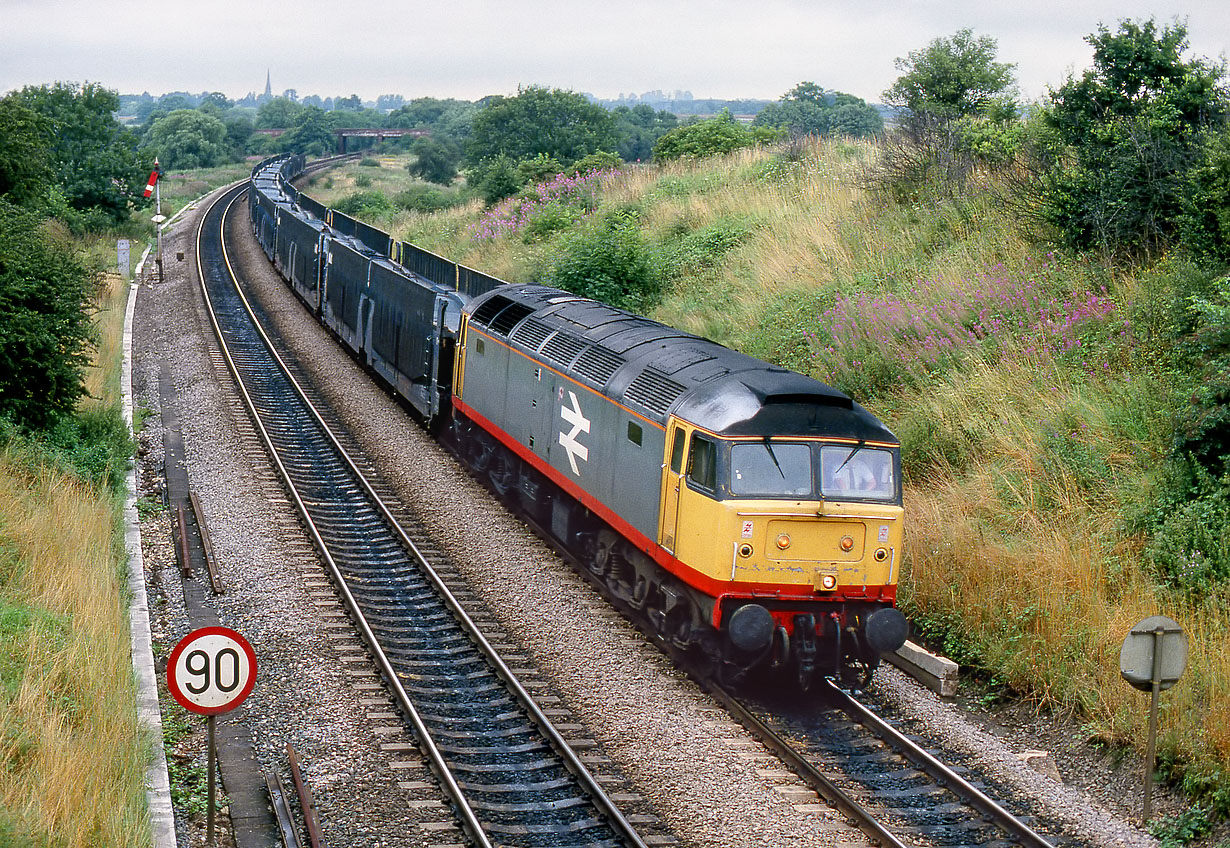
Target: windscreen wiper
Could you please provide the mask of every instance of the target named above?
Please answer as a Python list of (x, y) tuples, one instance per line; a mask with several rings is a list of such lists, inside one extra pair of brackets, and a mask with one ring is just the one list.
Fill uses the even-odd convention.
[(764, 436), (764, 443), (767, 451), (770, 457), (778, 471), (780, 476), (785, 480), (785, 474), (773, 450), (768, 436)]

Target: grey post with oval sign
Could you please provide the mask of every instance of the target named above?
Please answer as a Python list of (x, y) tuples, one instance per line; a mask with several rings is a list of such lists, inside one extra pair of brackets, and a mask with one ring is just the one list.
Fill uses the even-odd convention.
[(1166, 616), (1157, 615), (1143, 619), (1131, 629), (1123, 644), (1120, 654), (1121, 675), (1135, 688), (1152, 693), (1144, 773), (1144, 798), (1142, 810), (1142, 822), (1147, 823), (1150, 817), (1151, 797), (1156, 741), (1159, 692), (1170, 688), (1178, 681), (1186, 667), (1188, 650), (1187, 637), (1179, 624)]

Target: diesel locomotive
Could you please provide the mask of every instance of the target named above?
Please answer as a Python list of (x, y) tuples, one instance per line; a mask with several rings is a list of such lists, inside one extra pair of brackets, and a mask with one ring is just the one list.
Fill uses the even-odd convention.
[(252, 173), (249, 204), (254, 231), (264, 250), (298, 296), (355, 356), (399, 395), (481, 480), (605, 585), (621, 602), (672, 643), (706, 657), (728, 678), (763, 669), (788, 675), (804, 690), (818, 674), (851, 686), (867, 685), (882, 653), (902, 647), (908, 624), (894, 605), (904, 536), (899, 442), (878, 418), (845, 395), (813, 379), (608, 305), (545, 286), (508, 284), (420, 250), (309, 199), (290, 184), (305, 166), (301, 156), (263, 161)]

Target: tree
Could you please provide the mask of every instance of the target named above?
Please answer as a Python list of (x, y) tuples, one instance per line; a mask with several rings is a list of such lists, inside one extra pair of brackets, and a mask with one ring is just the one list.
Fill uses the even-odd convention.
[(119, 125), (113, 116), (119, 104), (118, 94), (91, 83), (80, 85), (57, 83), (51, 86), (27, 87), (14, 95), (22, 105), (41, 116), (49, 133), (46, 140), (53, 180), (60, 188), (69, 206), (78, 211), (98, 210), (117, 222), (126, 220), (132, 208), (141, 202), (140, 196), (148, 172), (145, 161), (137, 155), (137, 136)]
[(1222, 82), (1225, 66), (1202, 59), (1183, 59), (1188, 44), (1186, 27), (1179, 23), (1159, 29), (1152, 20), (1142, 23), (1124, 20), (1114, 33), (1104, 26), (1085, 39), (1094, 47), (1093, 65), (1078, 78), (1073, 76), (1051, 93), (1044, 119), (1053, 133), (1050, 168), (1043, 191), (1046, 216), (1073, 246), (1119, 252), (1155, 251), (1165, 248), (1172, 240), (1183, 217), (1187, 179), (1211, 148), (1203, 143), (1207, 132), (1223, 128), (1230, 104)]
[(885, 104), (904, 110), (909, 119), (944, 120), (985, 113), (997, 101), (1012, 101), (1015, 97), (1014, 64), (996, 62), (997, 41), (989, 36), (975, 37), (969, 28), (959, 30), (950, 38), (937, 38), (921, 50), (911, 51), (905, 59), (895, 59), (895, 67), (903, 73), (883, 95)]
[(67, 248), (53, 240), (37, 215), (0, 199), (0, 412), (25, 429), (42, 430), (73, 411), (78, 400), (85, 394), (84, 370), (89, 363), (92, 328), (89, 306), (95, 280)]
[(617, 143), (614, 120), (608, 111), (589, 102), (583, 95), (564, 90), (530, 87), (519, 90), (517, 97), (495, 98), (475, 115), (466, 153), (467, 161), (480, 173), (485, 165), (501, 155), (518, 162), (544, 154), (567, 165), (597, 150), (613, 150)]
[(10, 95), (0, 99), (0, 125), (4, 130), (0, 135), (0, 196), (6, 196), (17, 205), (26, 205), (45, 195), (52, 172), (47, 141), (49, 135), (47, 122), (41, 115), (25, 106), (17, 96)]
[(721, 113), (709, 119), (677, 127), (662, 135), (654, 146), (653, 154), (656, 159), (667, 160), (683, 158), (700, 158), (725, 153), (777, 138), (782, 132), (774, 128), (764, 127), (749, 128), (737, 122), (726, 108)]
[(416, 139), (410, 149), (416, 158), (407, 168), (410, 173), (432, 183), (448, 186), (456, 176), (461, 155), (456, 146), (428, 136), (423, 136)]
[(195, 110), (178, 110), (155, 122), (146, 137), (144, 147), (156, 154), (164, 166), (185, 169), (211, 167), (228, 160), (227, 126), (217, 117)]
[(357, 112), (362, 110), (363, 106), (361, 98), (355, 93), (350, 96), (344, 98), (340, 97), (335, 99), (334, 104), (334, 111), (342, 111)]
[(612, 114), (616, 122), (616, 130), (619, 140), (616, 151), (623, 160), (629, 162), (636, 162), (649, 159), (652, 155), (654, 146), (662, 135), (678, 126), (678, 118), (671, 112), (664, 110), (655, 111), (649, 104), (639, 104), (631, 108), (622, 106), (613, 109)]
[(883, 121), (879, 113), (859, 97), (835, 91), (829, 92), (812, 82), (804, 80), (783, 96), (778, 103), (769, 105), (758, 114), (754, 122), (755, 126), (778, 127), (786, 130), (793, 136), (813, 135), (824, 136), (837, 134), (855, 137), (873, 136), (883, 132)]
[(311, 155), (324, 155), (333, 151), (336, 146), (336, 137), (333, 132), (334, 128), (326, 112), (316, 107), (302, 107), (296, 121), (278, 140), (279, 148), (284, 151), (299, 152)]
[(274, 98), (261, 105), (258, 110), (255, 125), (259, 129), (284, 129), (292, 127), (298, 123), (307, 107), (294, 102), (286, 98)]

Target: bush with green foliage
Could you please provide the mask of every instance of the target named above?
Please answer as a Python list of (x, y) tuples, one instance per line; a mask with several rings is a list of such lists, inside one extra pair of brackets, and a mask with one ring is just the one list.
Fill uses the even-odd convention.
[(415, 140), (411, 147), (411, 151), (417, 158), (407, 166), (408, 172), (426, 181), (445, 186), (450, 185), (456, 177), (461, 157), (461, 151), (457, 146), (429, 136), (423, 136)]
[(605, 172), (617, 170), (625, 163), (619, 154), (603, 151), (597, 151), (578, 160), (564, 172), (571, 176), (583, 176), (598, 172)]
[(421, 184), (413, 185), (397, 194), (393, 202), (398, 208), (416, 212), (429, 213), (443, 210), (459, 204), (463, 199), (460, 194), (449, 194), (433, 186)]
[[(1114, 33), (1104, 26), (1086, 39), (1094, 49), (1093, 66), (1053, 91), (1044, 115), (1054, 134), (1049, 154), (1052, 165), (1041, 193), (1047, 216), (1072, 247), (1119, 253), (1157, 253), (1171, 244), (1183, 218), (1187, 175), (1202, 164), (1206, 131), (1223, 127), (1230, 103), (1222, 83), (1224, 66), (1205, 59), (1184, 59), (1188, 44), (1186, 27), (1178, 23), (1160, 28), (1151, 20), (1144, 23), (1122, 21)], [(1204, 175), (1205, 188), (1216, 188), (1216, 173)]]
[(35, 214), (0, 200), (0, 415), (7, 416), (24, 429), (43, 430), (72, 411), (85, 392), (82, 375), (89, 362), (92, 341), (91, 302), (96, 282), (95, 275), (84, 267), (70, 249), (57, 242), (47, 224)]
[(697, 159), (720, 154), (773, 141), (782, 137), (785, 131), (774, 127), (748, 127), (736, 121), (729, 111), (724, 109), (720, 114), (708, 119), (678, 127), (663, 134), (654, 146), (653, 153), (656, 159), (667, 161), (677, 159)]
[(1230, 261), (1230, 132), (1223, 128), (1216, 131), (1206, 131), (1197, 161), (1185, 174), (1180, 192), (1181, 211), (1178, 218), (1179, 237), (1184, 247), (1197, 256), (1224, 262)]
[(227, 125), (218, 118), (194, 109), (176, 110), (154, 122), (142, 143), (142, 148), (152, 155), (156, 155), (163, 167), (183, 170), (214, 167), (227, 161), (230, 157), (230, 149), (227, 143)]
[(557, 173), (584, 157), (600, 150), (613, 150), (617, 143), (614, 119), (608, 111), (574, 92), (536, 87), (520, 89), (517, 97), (495, 97), (475, 115), (466, 148), (466, 159), (469, 164), (471, 181), (489, 204), (510, 196), (533, 179), (542, 177), (540, 167), (530, 166), (528, 170), (535, 173), (518, 174), (522, 162), (546, 163), (550, 159), (560, 164)]
[(895, 65), (902, 74), (883, 94), (885, 104), (904, 111), (906, 118), (950, 119), (986, 113), (990, 109), (1003, 108), (1003, 103), (1011, 103), (1015, 96), (1014, 64), (996, 62), (997, 40), (988, 36), (975, 37), (971, 29), (960, 30), (951, 37), (934, 39), (923, 49), (910, 52), (907, 57), (895, 59)]
[(99, 211), (113, 222), (126, 222), (132, 209), (143, 205), (142, 195), (150, 164), (137, 150), (137, 136), (119, 125), (113, 115), (120, 102), (116, 93), (91, 83), (81, 85), (57, 83), (50, 86), (28, 87), (9, 95), (28, 110), (39, 115), (45, 135), (43, 140), (46, 158), (51, 167), (53, 181), (70, 208), (82, 212)]
[(0, 134), (0, 196), (8, 197), (11, 201), (20, 204), (32, 203), (45, 195), (52, 172), (48, 159), (46, 142), (50, 133), (47, 119), (23, 103), (13, 94), (0, 98), (0, 127), (5, 128)]
[(786, 129), (792, 136), (814, 135), (818, 136), (839, 135), (854, 137), (869, 137), (881, 134), (884, 128), (883, 120), (878, 111), (856, 96), (834, 91), (826, 91), (811, 81), (803, 81), (781, 97), (778, 103), (770, 104), (755, 117), (754, 125)]
[(1194, 593), (1206, 593), (1216, 586), (1230, 584), (1230, 538), (1224, 531), (1230, 524), (1230, 279), (1221, 278), (1210, 293), (1188, 297), (1186, 317), (1173, 324), (1173, 331), (1179, 334), (1176, 356), (1186, 358), (1182, 371), (1198, 373), (1199, 379), (1177, 421), (1173, 455), (1162, 481), (1149, 522), (1152, 531), (1147, 554), (1160, 577), (1166, 582)]
[(333, 207), (344, 214), (362, 220), (378, 219), (389, 215), (395, 211), (394, 203), (384, 193), (377, 189), (368, 189), (352, 193), (334, 203)]
[(634, 312), (645, 313), (653, 306), (660, 294), (661, 282), (640, 229), (639, 217), (635, 210), (621, 209), (564, 234), (560, 239), (555, 253), (540, 276), (545, 283)]

